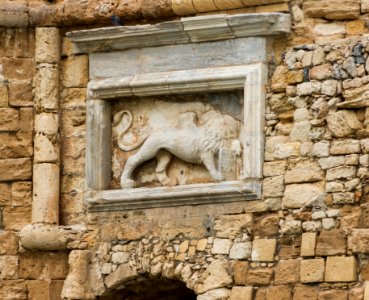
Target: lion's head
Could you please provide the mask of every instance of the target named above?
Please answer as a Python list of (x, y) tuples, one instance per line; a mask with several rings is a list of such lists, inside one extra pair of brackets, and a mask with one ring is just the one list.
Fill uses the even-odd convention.
[(206, 151), (210, 151), (214, 153), (218, 152), (221, 147), (225, 146), (226, 140), (237, 139), (239, 135), (240, 127), (240, 123), (236, 120), (230, 116), (219, 113), (213, 110), (211, 110), (205, 114), (205, 124), (203, 125), (204, 131), (204, 139), (202, 142), (202, 150)]

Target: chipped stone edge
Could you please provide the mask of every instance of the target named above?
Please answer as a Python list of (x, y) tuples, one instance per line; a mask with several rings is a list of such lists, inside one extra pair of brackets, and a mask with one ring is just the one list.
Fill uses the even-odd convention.
[(243, 37), (260, 36), (268, 36), (289, 33), (291, 32), (291, 17), (289, 14), (277, 13), (253, 13), (249, 14), (241, 14), (231, 15), (221, 14), (181, 18), (181, 20), (160, 23), (152, 25), (109, 27), (96, 29), (67, 32), (67, 36), (74, 44), (74, 53), (88, 53), (112, 51), (134, 48), (138, 48), (177, 44), (183, 44), (210, 41), (232, 39)]
[[(185, 70), (170, 72), (142, 74), (134, 76), (91, 81), (88, 86), (87, 121), (86, 172), (87, 191), (85, 197), (91, 211), (108, 211), (186, 205), (191, 205), (260, 199), (264, 142), (265, 86), (267, 82), (267, 66), (261, 63), (247, 65), (202, 69)], [(125, 96), (146, 96), (172, 94), (180, 94), (190, 90), (194, 92), (201, 92), (235, 90), (236, 89), (243, 89), (245, 94), (244, 99), (245, 120), (244, 127), (244, 178), (236, 182), (227, 182), (159, 188), (150, 188), (115, 190), (107, 190), (110, 182), (111, 122), (110, 102)]]

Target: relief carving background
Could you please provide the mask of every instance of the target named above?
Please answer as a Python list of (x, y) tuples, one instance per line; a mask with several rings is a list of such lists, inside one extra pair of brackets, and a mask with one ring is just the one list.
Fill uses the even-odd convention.
[[(237, 139), (228, 138), (222, 148), (223, 168), (219, 166), (219, 153), (214, 153), (216, 169), (221, 168), (225, 180), (236, 180), (242, 177), (242, 142), (241, 138), (243, 129), (243, 97), (242, 92), (237, 92), (210, 94), (160, 97), (132, 98), (119, 101), (112, 104), (113, 149), (112, 154), (112, 177), (111, 188), (120, 189), (120, 177), (128, 158), (137, 153), (145, 142), (141, 143), (137, 148), (126, 152), (118, 147), (118, 136), (121, 136), (121, 141), (126, 145), (132, 145), (144, 139), (151, 134), (161, 135), (164, 141), (171, 138), (164, 135), (168, 131), (168, 127), (174, 128), (187, 129), (194, 125), (200, 128), (206, 124), (219, 121), (222, 116), (237, 125), (239, 132), (228, 132), (227, 135), (238, 135)], [(151, 187), (165, 185), (203, 183), (214, 182), (215, 180), (201, 162), (191, 163), (182, 160), (174, 155), (168, 165), (167, 172), (170, 182), (162, 184), (158, 180), (155, 170), (157, 164), (156, 159), (151, 159), (139, 165), (134, 172), (133, 177), (136, 187)], [(233, 168), (231, 154), (226, 153), (231, 148), (237, 150)], [(128, 130), (129, 117), (127, 113), (119, 113), (123, 111), (130, 111), (134, 120)], [(182, 152), (188, 153), (194, 146), (189, 141), (188, 148)], [(238, 146), (234, 140), (239, 140)], [(228, 156), (228, 164), (226, 162)]]

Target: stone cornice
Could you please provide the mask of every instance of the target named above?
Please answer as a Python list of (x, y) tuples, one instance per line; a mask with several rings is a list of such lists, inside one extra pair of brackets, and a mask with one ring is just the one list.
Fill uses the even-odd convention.
[(223, 14), (183, 18), (181, 20), (161, 23), (153, 25), (129, 26), (110, 27), (97, 29), (77, 31), (67, 33), (67, 35), (75, 45), (75, 53), (85, 53), (102, 52), (135, 48), (151, 47), (164, 45), (194, 43), (238, 38), (243, 37), (276, 35), (291, 32), (291, 20), (289, 14), (275, 13), (266, 13), (264, 14), (250, 14), (228, 15)]

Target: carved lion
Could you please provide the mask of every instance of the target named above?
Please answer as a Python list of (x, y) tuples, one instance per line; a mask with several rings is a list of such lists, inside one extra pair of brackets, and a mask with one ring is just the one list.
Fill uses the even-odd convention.
[[(132, 125), (133, 119), (131, 112), (124, 110), (115, 114), (113, 121), (113, 129), (115, 133), (119, 148), (124, 151), (131, 151), (141, 146), (137, 152), (128, 158), (121, 176), (121, 188), (133, 188), (135, 183), (132, 178), (132, 174), (135, 169), (144, 162), (156, 157), (157, 159), (157, 166), (155, 171), (158, 179), (163, 185), (177, 185), (176, 180), (170, 179), (166, 173), (166, 169), (173, 155), (187, 162), (201, 164), (205, 166), (214, 180), (219, 181), (224, 180), (223, 176), (217, 169), (215, 165), (215, 158), (219, 151), (225, 144), (226, 140), (233, 140), (232, 147), (239, 151), (241, 148), (238, 139), (240, 125), (238, 121), (229, 116), (221, 114), (213, 110), (202, 115), (203, 125), (198, 125), (197, 114), (193, 112), (188, 112), (180, 114), (177, 126), (164, 127), (156, 129), (151, 133), (132, 145), (126, 145), (123, 140), (125, 134)], [(128, 116), (128, 122), (123, 118), (124, 114)]]

